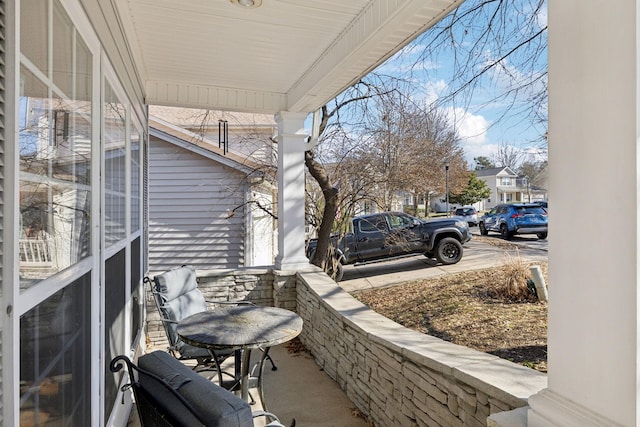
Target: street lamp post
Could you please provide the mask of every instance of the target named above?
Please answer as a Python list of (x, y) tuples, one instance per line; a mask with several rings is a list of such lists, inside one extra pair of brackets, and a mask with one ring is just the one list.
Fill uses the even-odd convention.
[(448, 161), (446, 164), (445, 162), (445, 177), (446, 195), (445, 193), (446, 201), (446, 205), (447, 215), (448, 217), (450, 213), (449, 204), (449, 167), (450, 165)]

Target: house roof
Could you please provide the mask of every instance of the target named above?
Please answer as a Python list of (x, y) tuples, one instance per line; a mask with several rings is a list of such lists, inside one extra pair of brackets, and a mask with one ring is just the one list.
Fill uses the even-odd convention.
[(137, 78), (145, 87), (146, 104), (274, 114), (279, 111), (308, 112), (316, 110), (384, 61), (463, 2), (459, 0), (263, 0), (258, 8), (239, 7), (237, 1), (223, 0), (113, 0), (118, 10), (118, 24), (126, 34), (126, 45), (119, 48), (122, 56), (129, 58), (137, 64)]
[(156, 117), (149, 116), (149, 134), (195, 153), (211, 159), (232, 168), (248, 174), (261, 170), (262, 166), (247, 157), (228, 151), (224, 154), (223, 149), (218, 147), (217, 143), (201, 136), (160, 119)]
[(478, 177), (497, 176), (508, 176), (517, 177), (518, 175), (511, 168), (506, 166), (491, 168), (476, 170), (475, 172)]
[(243, 127), (260, 128), (264, 127), (273, 128), (278, 127), (273, 114), (260, 114), (237, 112), (181, 108), (175, 107), (151, 105), (149, 108), (149, 115), (158, 120), (173, 124), (182, 128), (190, 128), (199, 127), (203, 125), (213, 125), (217, 126), (218, 120), (224, 120), (228, 121), (229, 127)]

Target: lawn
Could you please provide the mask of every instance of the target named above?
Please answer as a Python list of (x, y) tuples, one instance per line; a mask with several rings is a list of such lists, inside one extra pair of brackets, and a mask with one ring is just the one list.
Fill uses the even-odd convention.
[[(539, 302), (535, 296), (528, 291), (526, 283), (530, 277), (529, 264), (516, 257), (505, 260), (505, 266), (497, 268), (478, 270), (443, 276), (433, 279), (416, 281), (391, 287), (360, 292), (354, 296), (377, 312), (408, 328), (516, 362), (546, 373), (547, 361), (547, 304)], [(547, 263), (536, 262), (542, 269), (548, 285)], [(498, 244), (509, 244), (498, 239), (489, 239)], [(513, 292), (514, 288), (520, 288), (519, 293)]]

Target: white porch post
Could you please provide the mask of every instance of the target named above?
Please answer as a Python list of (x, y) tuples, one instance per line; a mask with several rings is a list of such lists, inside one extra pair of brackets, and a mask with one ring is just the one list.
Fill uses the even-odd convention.
[(639, 102), (638, 89), (638, 1), (549, 0), (549, 186), (550, 194), (549, 279), (548, 388), (529, 398), (528, 426), (578, 426), (613, 425), (634, 426), (639, 424), (638, 326), (639, 242), (640, 211), (638, 201), (640, 178), (638, 171)]
[(305, 185), (304, 156), (305, 144), (304, 121), (307, 115), (306, 113), (279, 112), (275, 117), (278, 127), (278, 253), (275, 260), (277, 270), (295, 270), (303, 268), (309, 265), (308, 260), (305, 255)]

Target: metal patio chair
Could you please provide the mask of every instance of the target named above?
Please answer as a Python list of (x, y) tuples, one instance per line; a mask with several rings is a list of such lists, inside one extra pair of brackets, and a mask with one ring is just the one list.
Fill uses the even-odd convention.
[[(230, 390), (238, 387), (236, 375), (231, 372), (226, 372), (221, 369), (221, 363), (232, 356), (237, 360), (238, 356), (234, 350), (223, 350), (211, 351), (207, 349), (190, 345), (180, 340), (176, 330), (179, 321), (189, 316), (200, 312), (207, 311), (207, 303), (201, 292), (197, 287), (196, 272), (194, 266), (184, 265), (172, 269), (151, 278), (145, 277), (144, 282), (149, 283), (169, 344), (169, 352), (177, 359), (182, 361), (189, 360), (197, 362), (193, 369), (198, 372), (207, 371), (213, 371), (217, 373), (219, 385)], [(238, 302), (214, 301), (218, 304), (252, 304), (249, 302)], [(267, 358), (272, 366), (272, 370), (278, 370), (273, 361), (268, 355)]]
[[(256, 418), (265, 417), (268, 423), (265, 427), (285, 427), (273, 413), (260, 410), (252, 412), (248, 403), (226, 390), (211, 382), (189, 369), (165, 352), (157, 351), (139, 357), (137, 366), (124, 355), (117, 356), (110, 362), (110, 370), (117, 373), (126, 365), (129, 381), (120, 388), (123, 392), (132, 388), (140, 422), (142, 427), (252, 427)], [(290, 426), (295, 426), (295, 419)]]

